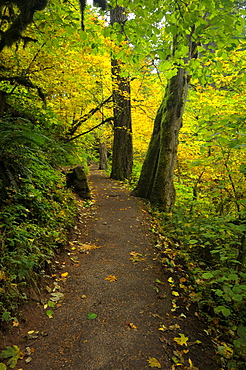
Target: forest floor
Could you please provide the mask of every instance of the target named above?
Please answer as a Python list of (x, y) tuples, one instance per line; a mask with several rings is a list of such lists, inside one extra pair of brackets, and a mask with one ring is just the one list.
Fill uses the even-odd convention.
[(130, 196), (128, 191), (121, 184), (106, 177), (102, 172), (92, 167), (89, 180), (93, 198), (90, 205), (78, 199), (78, 215), (75, 227), (71, 235), (69, 246), (52, 264), (56, 266), (52, 277), (46, 277), (46, 286), (39, 294), (33, 293), (34, 300), (22, 306), (19, 323), (7, 331), (3, 331), (0, 340), (1, 350), (8, 346), (17, 345), (24, 354), (23, 359), (19, 359), (15, 369), (32, 370), (58, 370), (62, 368), (76, 370), (111, 370), (159, 368), (166, 370), (184, 369), (197, 370), (219, 370), (211, 339), (206, 333), (206, 326), (201, 320), (194, 304), (182, 304), (183, 297), (178, 296), (180, 309), (174, 308), (175, 293), (169, 283), (170, 275), (167, 269), (158, 261), (155, 245), (155, 236), (151, 231), (151, 217), (142, 201)]

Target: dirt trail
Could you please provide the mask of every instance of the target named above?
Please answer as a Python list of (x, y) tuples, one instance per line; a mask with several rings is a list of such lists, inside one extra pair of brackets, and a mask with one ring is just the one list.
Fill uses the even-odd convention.
[[(188, 369), (213, 370), (218, 369), (212, 358), (213, 354), (210, 343), (203, 331), (204, 325), (192, 314), (185, 319), (179, 316), (173, 317), (171, 310), (172, 295), (162, 267), (155, 259), (153, 234), (149, 230), (150, 225), (147, 212), (140, 210), (143, 206), (140, 200), (129, 196), (128, 192), (119, 184), (105, 177), (102, 172), (92, 168), (90, 178), (95, 203), (87, 209), (79, 205), (79, 216), (71, 241), (71, 250), (64, 258), (63, 268), (60, 273), (68, 272), (68, 277), (58, 282), (65, 298), (54, 311), (53, 320), (47, 317), (42, 306), (30, 305), (28, 311), (23, 311), (23, 324), (15, 329), (16, 336), (12, 344), (19, 344), (22, 348), (31, 347), (31, 361), (27, 364), (23, 359), (18, 368), (26, 370), (58, 370), (62, 368), (76, 370), (105, 370), (146, 369), (150, 367), (149, 359), (157, 359), (163, 370), (177, 369), (171, 357), (175, 356), (180, 361), (182, 356), (186, 355), (186, 366), (177, 366), (178, 369)], [(172, 338), (185, 331), (190, 341), (201, 340), (200, 348), (197, 343), (188, 347), (178, 345)], [(166, 327), (176, 324), (177, 331), (160, 332), (159, 328), (163, 323)], [(31, 329), (39, 331), (38, 340), (30, 336), (26, 339), (25, 334)], [(98, 247), (84, 254), (86, 248), (77, 247), (76, 252), (72, 246), (87, 245)], [(98, 316), (94, 319), (88, 319), (88, 313), (94, 313)], [(179, 353), (178, 357), (172, 353), (175, 349)], [(194, 368), (187, 360), (191, 357)], [(163, 283), (156, 283), (157, 278)], [(189, 351), (185, 355), (183, 350)]]

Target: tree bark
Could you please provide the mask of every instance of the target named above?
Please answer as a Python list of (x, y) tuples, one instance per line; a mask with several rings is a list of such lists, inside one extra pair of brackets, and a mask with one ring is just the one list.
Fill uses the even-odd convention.
[(107, 168), (107, 147), (106, 142), (101, 142), (100, 140), (99, 145), (99, 151), (100, 157), (99, 166), (99, 170), (106, 170)]
[[(114, 133), (113, 150), (112, 169), (110, 177), (117, 180), (123, 180), (127, 178), (131, 175), (132, 171), (133, 158), (132, 139), (131, 103), (130, 98), (130, 83), (129, 78), (121, 77), (121, 63), (115, 59), (111, 59), (113, 93), (114, 111)], [(118, 6), (110, 11), (111, 23), (119, 22), (122, 26), (126, 20), (126, 15), (125, 8)]]
[(145, 198), (150, 200), (151, 204), (166, 212), (171, 211), (175, 201), (175, 191), (173, 183), (173, 178), (177, 152), (179, 131), (182, 125), (182, 118), (188, 93), (189, 77), (183, 68), (179, 68), (177, 74), (171, 78), (167, 85), (165, 95), (157, 113), (154, 125), (154, 129), (138, 183), (132, 194), (136, 196)]

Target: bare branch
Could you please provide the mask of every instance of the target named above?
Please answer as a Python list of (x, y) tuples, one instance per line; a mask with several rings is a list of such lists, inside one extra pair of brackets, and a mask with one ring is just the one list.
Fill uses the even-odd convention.
[(74, 122), (72, 126), (68, 132), (67, 136), (72, 136), (82, 124), (90, 118), (97, 112), (102, 108), (102, 106), (112, 101), (112, 95), (111, 95), (97, 106), (97, 107), (92, 109), (86, 114), (82, 116), (82, 117), (75, 121)]
[(72, 141), (90, 132), (104, 124), (109, 122), (113, 122), (114, 118), (115, 117), (110, 117), (104, 120), (100, 123), (92, 128), (80, 134), (79, 134), (76, 136), (66, 140), (65, 142), (67, 143)]

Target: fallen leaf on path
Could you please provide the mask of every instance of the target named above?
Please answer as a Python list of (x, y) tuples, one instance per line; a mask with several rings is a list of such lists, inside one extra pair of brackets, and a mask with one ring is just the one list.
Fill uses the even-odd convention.
[(51, 293), (50, 301), (55, 302), (57, 302), (64, 299), (64, 294), (60, 292), (53, 292), (55, 293)]
[(31, 362), (32, 361), (32, 357), (30, 356), (26, 358), (25, 361), (27, 364)]
[(158, 330), (163, 331), (169, 330), (168, 329), (163, 323), (159, 328)]
[[(56, 282), (54, 282), (54, 287), (52, 291), (55, 292), (56, 290), (60, 290), (61, 289), (60, 285)], [(50, 292), (50, 291), (49, 290), (49, 292)]]
[(116, 276), (112, 275), (110, 275), (104, 279), (107, 280), (111, 282), (117, 281), (117, 280)]
[(95, 313), (90, 312), (90, 314), (89, 312), (87, 316), (89, 320), (90, 318), (92, 320), (97, 318), (97, 314)]
[(133, 251), (129, 253), (131, 254), (129, 255), (133, 256), (129, 259), (133, 262), (136, 262), (145, 261), (146, 259), (142, 257), (143, 255), (137, 252)]
[(24, 337), (29, 340), (36, 339), (40, 336), (43, 336), (44, 337), (48, 335), (48, 333), (46, 332), (41, 332), (33, 330), (29, 330), (31, 331), (28, 331), (26, 335)]
[(147, 360), (149, 363), (149, 367), (156, 368), (161, 368), (161, 365), (159, 361), (155, 358), (150, 358)]
[(161, 284), (165, 284), (163, 282), (158, 279), (156, 279), (155, 282)]
[(179, 296), (179, 293), (176, 291), (172, 291), (172, 295), (177, 296)]
[(132, 323), (126, 323), (126, 325), (130, 328), (128, 329), (132, 329), (137, 330), (138, 329), (137, 326), (136, 326)]
[(61, 277), (64, 278), (68, 277), (69, 273), (67, 272), (63, 273), (62, 272)]
[(101, 246), (99, 246), (88, 244), (81, 244), (83, 245), (78, 245), (77, 247), (80, 253), (85, 253), (90, 251), (91, 250), (101, 248)]
[(48, 310), (47, 309), (46, 314), (51, 320), (53, 317), (53, 311), (51, 310)]
[(78, 257), (76, 256), (72, 256), (74, 257), (70, 257), (70, 260), (75, 263), (79, 263)]
[(175, 337), (173, 340), (177, 342), (179, 345), (183, 346), (183, 345), (187, 346), (187, 341), (190, 339), (183, 334), (178, 334), (181, 336), (179, 337)]
[(194, 366), (190, 358), (188, 359), (189, 365), (190, 365), (188, 369), (197, 370), (199, 370), (199, 368)]
[(52, 288), (47, 285), (46, 287), (45, 285), (45, 289), (49, 294), (52, 290)]
[[(178, 362), (182, 364), (184, 364), (185, 361), (183, 355), (184, 354), (188, 352), (185, 350), (181, 351), (175, 350), (174, 352), (173, 350), (173, 354), (177, 357), (173, 357), (172, 359), (176, 364), (177, 366), (178, 364)], [(188, 351), (189, 353), (189, 350)]]
[(180, 326), (177, 324), (173, 324), (175, 325), (170, 325), (169, 327), (169, 331), (170, 330), (180, 329)]

